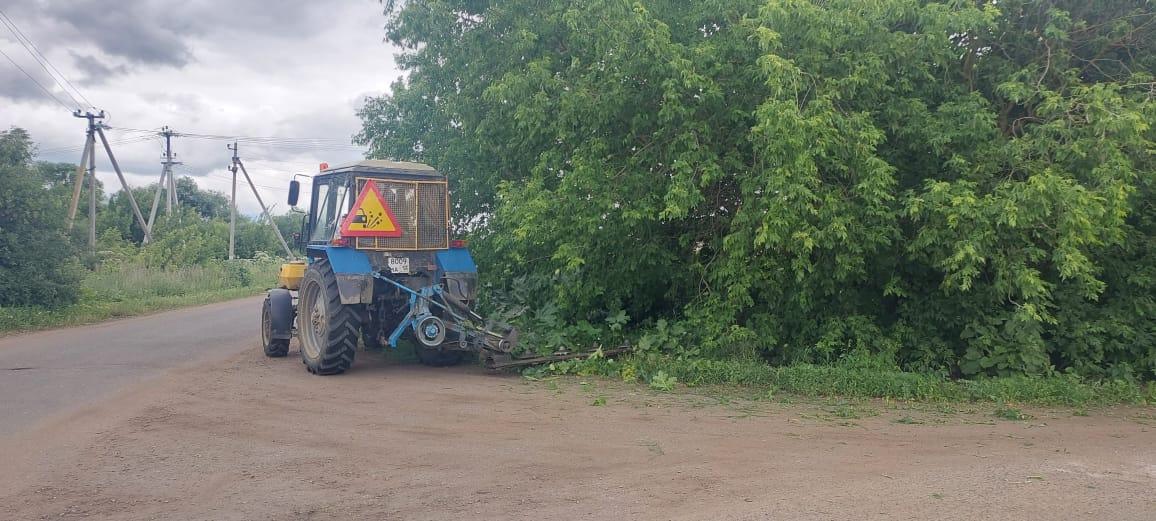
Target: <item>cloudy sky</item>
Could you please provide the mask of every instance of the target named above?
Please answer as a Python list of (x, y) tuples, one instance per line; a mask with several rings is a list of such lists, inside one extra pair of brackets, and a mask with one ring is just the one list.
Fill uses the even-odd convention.
[[(242, 142), (240, 154), (267, 204), (277, 203), (274, 213), (284, 212), (287, 185), (293, 173), (313, 173), (321, 161), (337, 164), (362, 158), (362, 149), (349, 143), (360, 126), (355, 112), (367, 96), (381, 95), (399, 75), (393, 60), (394, 49), (384, 42), (382, 6), (377, 0), (0, 0), (0, 10), (78, 91), (76, 103), (22, 45), (9, 27), (0, 23), (0, 50), (60, 100), (56, 102), (6, 58), (0, 55), (0, 128), (23, 127), (31, 133), (44, 160), (78, 162), (86, 123), (69, 115), (78, 103), (86, 109), (89, 102), (109, 114), (107, 134), (131, 186), (153, 183), (159, 176), (163, 141), (145, 131), (168, 126), (176, 132), (201, 135), (294, 138), (274, 146)], [(193, 177), (201, 187), (229, 193), (227, 140), (184, 137), (174, 139), (178, 175)], [(97, 175), (109, 190), (120, 186), (106, 158), (97, 153)], [(238, 205), (247, 215), (260, 212), (255, 199), (238, 185)]]

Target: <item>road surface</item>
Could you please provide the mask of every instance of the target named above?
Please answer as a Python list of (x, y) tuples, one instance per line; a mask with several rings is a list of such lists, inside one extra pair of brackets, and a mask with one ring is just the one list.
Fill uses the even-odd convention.
[(250, 298), (80, 327), (0, 338), (0, 424), (0, 435), (9, 434), (39, 420), (99, 399), (114, 391), (158, 375), (168, 369), (192, 363), (208, 363), (250, 347), (257, 336), (261, 297)]
[(1117, 408), (1088, 411), (1025, 409), (1031, 420), (1007, 421), (993, 417), (994, 404), (908, 404), (798, 399), (748, 400), (690, 393), (657, 393), (637, 384), (568, 377), (536, 381), (464, 367), (438, 369), (387, 362), (378, 354), (360, 352), (351, 372), (331, 378), (306, 374), (294, 345), (287, 359), (265, 359), (256, 342), (257, 300), (250, 299), (90, 327), (13, 337), (0, 342), (0, 360), (9, 371), (0, 371), (0, 405), (5, 433), (0, 435), (0, 519), (223, 520), (399, 519), (458, 520), (498, 519), (815, 520), (845, 519), (1030, 520), (1156, 520), (1156, 414), (1148, 408)]

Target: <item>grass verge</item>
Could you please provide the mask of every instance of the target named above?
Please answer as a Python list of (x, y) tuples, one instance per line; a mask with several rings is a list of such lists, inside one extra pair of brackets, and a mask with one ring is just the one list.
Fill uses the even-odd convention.
[(715, 360), (684, 360), (652, 355), (627, 357), (621, 360), (599, 359), (563, 362), (528, 370), (549, 373), (611, 376), (630, 381), (644, 380), (652, 389), (663, 391), (673, 390), (676, 383), (690, 387), (727, 385), (747, 387), (757, 392), (784, 393), (806, 396), (838, 396), (852, 398), (880, 398), (900, 401), (1009, 403), (1045, 406), (1071, 406), (1076, 407), (1156, 403), (1156, 386), (1121, 380), (1090, 381), (1071, 375), (1036, 377), (1005, 377), (968, 380), (952, 380), (941, 375), (904, 372), (897, 369), (868, 365), (843, 364), (830, 366), (800, 365), (774, 367), (759, 361)]
[(261, 262), (240, 260), (173, 269), (158, 269), (137, 265), (113, 266), (89, 273), (82, 283), (81, 298), (76, 304), (53, 310), (35, 307), (0, 307), (0, 335), (95, 323), (100, 321), (228, 300), (257, 294), (273, 285), (279, 263), (274, 261)]

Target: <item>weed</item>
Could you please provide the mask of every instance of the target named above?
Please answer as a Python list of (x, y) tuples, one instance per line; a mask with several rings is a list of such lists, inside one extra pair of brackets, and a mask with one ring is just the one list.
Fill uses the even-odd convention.
[(661, 446), (657, 441), (647, 440), (640, 440), (639, 445), (646, 447), (653, 455), (657, 456), (661, 456), (665, 454)]
[(831, 410), (831, 413), (838, 418), (849, 419), (857, 419), (861, 417), (853, 406), (847, 405), (840, 405)]
[(606, 401), (607, 401), (605, 396), (599, 395), (601, 396), (596, 397), (591, 404), (593, 406), (602, 406), (606, 405)]
[(1032, 417), (1024, 413), (1019, 409), (1008, 406), (1001, 406), (994, 411), (993, 415), (998, 418), (1007, 420), (1018, 421), (1028, 420)]
[(913, 425), (918, 424), (923, 424), (924, 422), (916, 419), (908, 415), (906, 415), (899, 418), (892, 420), (892, 423)]
[(936, 409), (940, 414), (951, 415), (957, 414), (959, 411), (954, 407), (950, 405), (946, 404), (937, 404)]
[(668, 375), (665, 371), (660, 370), (652, 376), (649, 383), (649, 387), (652, 389), (664, 392), (669, 392), (673, 390), (678, 380), (677, 377)]

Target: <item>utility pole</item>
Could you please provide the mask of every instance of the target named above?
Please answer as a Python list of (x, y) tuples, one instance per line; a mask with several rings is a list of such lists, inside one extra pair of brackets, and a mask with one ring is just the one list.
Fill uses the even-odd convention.
[(165, 138), (165, 156), (162, 162), (162, 171), (155, 194), (147, 223), (150, 237), (154, 225), (162, 191), (166, 192), (166, 214), (172, 216), (173, 206), (177, 204), (175, 177), (171, 166), (182, 164), (173, 160), (171, 138), (177, 134), (165, 126), (159, 134)]
[(229, 168), (232, 174), (230, 203), (229, 243), (228, 260), (235, 260), (235, 232), (236, 210), (236, 191), (237, 173), (239, 160), (237, 142), (232, 145), (226, 145), (233, 153), (232, 162)]
[(136, 220), (144, 233), (144, 242), (148, 241), (150, 237), (150, 230), (148, 224), (143, 217), (132, 192), (122, 172), (103, 131), (103, 126), (96, 121), (105, 117), (105, 113), (101, 111), (95, 114), (90, 111), (83, 113), (77, 109), (72, 116), (87, 119), (86, 141), (81, 162), (77, 169), (76, 179), (67, 219), (69, 231), (73, 227), (83, 183), (83, 175), (86, 165), (89, 169), (90, 184), (89, 218), (90, 222), (89, 239), (91, 249), (95, 250), (96, 238), (95, 234), (96, 204), (95, 152), (96, 138), (99, 137), (108, 158), (121, 183), (123, 189), (128, 198)]
[(89, 242), (90, 248), (95, 254), (96, 242), (96, 224), (97, 202), (97, 182), (95, 172), (95, 140), (88, 148), (89, 155), (88, 160), (89, 190)]
[[(73, 113), (74, 117), (87, 119), (86, 137), (80, 161), (76, 169), (73, 192), (68, 214), (67, 227), (71, 231), (73, 227), (84, 182), (87, 171), (91, 172), (90, 168), (94, 163), (94, 141), (96, 124), (95, 120), (105, 118), (103, 110), (96, 115), (89, 111), (82, 116), (79, 110)], [(90, 248), (95, 250), (95, 233), (92, 229), (95, 224), (95, 206), (91, 200), (95, 198), (95, 190), (90, 190), (90, 211), (89, 215), (90, 225)], [(90, 184), (94, 186), (95, 182)]]
[[(236, 142), (231, 146), (227, 146), (233, 153), (233, 162), (232, 169), (235, 175), (236, 168), (239, 168), (245, 178), (262, 209), (265, 218), (274, 231), (276, 236), (290, 259), (296, 259), (295, 255), (284, 239), (279, 229), (270, 214), (246, 169), (238, 154), (238, 147)], [(233, 205), (235, 209), (235, 197)]]

